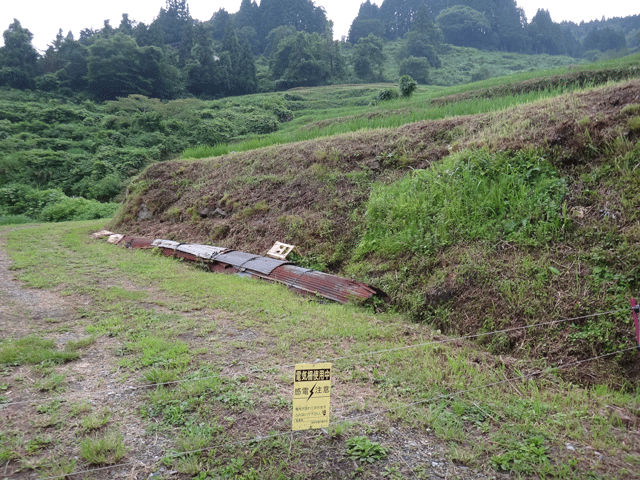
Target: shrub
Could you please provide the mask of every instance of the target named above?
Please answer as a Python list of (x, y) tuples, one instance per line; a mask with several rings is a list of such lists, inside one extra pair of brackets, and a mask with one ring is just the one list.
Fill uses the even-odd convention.
[(229, 142), (236, 134), (235, 130), (236, 128), (234, 124), (223, 118), (216, 118), (218, 119), (205, 120), (196, 126), (193, 138), (193, 143), (197, 144), (212, 145)]
[(57, 189), (39, 190), (33, 188), (27, 185), (19, 184), (10, 184), (0, 188), (0, 214), (15, 215), (25, 215), (32, 218), (37, 218), (41, 210), (47, 206), (60, 201), (67, 197), (62, 191)]
[(412, 77), (408, 75), (403, 75), (400, 80), (399, 86), (401, 94), (403, 98), (407, 98), (411, 97), (418, 85), (416, 81)]
[(377, 102), (392, 100), (396, 99), (400, 96), (399, 95), (398, 91), (394, 89), (384, 89), (386, 90), (382, 90), (377, 94), (376, 99)]
[(485, 80), (491, 77), (491, 73), (487, 67), (485, 66), (484, 66), (474, 71), (471, 75), (471, 81), (473, 82)]
[(270, 115), (261, 115), (253, 114), (255, 115), (250, 115), (246, 118), (245, 123), (247, 129), (249, 133), (264, 134), (272, 133), (278, 130), (279, 126), (278, 120), (274, 117)]
[(111, 203), (103, 203), (93, 200), (89, 200), (80, 197), (72, 198), (67, 198), (60, 202), (50, 205), (43, 209), (40, 215), (41, 219), (48, 222), (56, 222), (76, 220), (88, 220), (112, 217), (119, 205)]

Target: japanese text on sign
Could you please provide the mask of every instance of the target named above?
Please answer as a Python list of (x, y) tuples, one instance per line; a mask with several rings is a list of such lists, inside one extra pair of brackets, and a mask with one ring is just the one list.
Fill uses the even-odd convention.
[(313, 428), (323, 428), (329, 426), (329, 417), (331, 385), (331, 363), (321, 364), (297, 364), (295, 368), (293, 406), (293, 430), (301, 430)]

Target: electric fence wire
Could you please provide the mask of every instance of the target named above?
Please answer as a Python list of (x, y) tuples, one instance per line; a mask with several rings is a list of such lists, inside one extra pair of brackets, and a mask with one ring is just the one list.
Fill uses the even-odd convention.
[[(316, 363), (331, 363), (341, 360), (400, 351), (428, 346), (472, 339), (497, 334), (563, 323), (623, 312), (632, 310), (628, 308), (614, 310), (575, 317), (504, 329), (500, 330), (438, 340), (392, 348), (354, 354), (330, 358), (323, 360), (316, 360)], [(86, 393), (81, 391), (76, 395), (43, 398), (14, 402), (0, 403), (0, 409), (9, 406), (26, 404), (36, 401), (45, 401), (68, 400), (106, 395), (110, 396), (153, 387), (176, 385), (188, 382), (202, 381), (219, 378), (219, 374), (200, 377), (188, 378), (172, 381), (129, 386), (120, 390), (108, 389)], [(252, 369), (234, 373), (234, 377), (263, 372), (276, 368), (284, 370), (295, 367), (296, 363), (287, 365), (276, 365), (270, 368)]]
[[(544, 370), (491, 383), (480, 386), (454, 392), (442, 394), (413, 402), (400, 404), (380, 411), (349, 417), (342, 417), (332, 425), (342, 425), (362, 421), (394, 411), (419, 405), (440, 399), (458, 396), (481, 389), (493, 387), (501, 384), (529, 379), (581, 364), (637, 349), (637, 345), (629, 348), (549, 368)], [(306, 430), (281, 432), (263, 436), (259, 435), (251, 438), (218, 444), (200, 449), (178, 452), (166, 455), (162, 458), (170, 459), (205, 452), (222, 448), (235, 446), (250, 443), (256, 443), (285, 436), (292, 436), (296, 433), (305, 434), (304, 439), (308, 440), (326, 433), (322, 428), (311, 434)], [(49, 480), (70, 477), (103, 470), (120, 468), (137, 464), (142, 462), (128, 462), (114, 465), (59, 475), (41, 478), (41, 480)]]

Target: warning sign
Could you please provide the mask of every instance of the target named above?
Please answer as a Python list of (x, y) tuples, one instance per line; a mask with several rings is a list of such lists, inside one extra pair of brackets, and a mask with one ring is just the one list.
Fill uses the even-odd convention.
[(293, 409), (293, 430), (299, 430), (329, 427), (329, 415), (331, 384), (331, 363), (322, 363), (320, 364), (297, 364), (295, 367)]

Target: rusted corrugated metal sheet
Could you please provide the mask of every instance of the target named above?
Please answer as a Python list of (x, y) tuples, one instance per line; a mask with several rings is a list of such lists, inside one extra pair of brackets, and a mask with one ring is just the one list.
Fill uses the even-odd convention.
[(128, 236), (125, 235), (117, 244), (122, 245), (128, 248), (152, 248), (153, 240), (146, 238), (142, 237)]
[(341, 303), (345, 303), (367, 299), (377, 296), (382, 296), (382, 291), (366, 284), (341, 277), (312, 270), (305, 269), (292, 265), (282, 265), (271, 273), (270, 277), (279, 282), (287, 285), (293, 289), (315, 294)]
[(234, 273), (259, 278), (283, 284), (296, 291), (303, 293), (318, 295), (328, 299), (342, 303), (366, 301), (374, 297), (385, 299), (386, 295), (382, 290), (367, 284), (337, 276), (299, 267), (285, 260), (281, 260), (215, 246), (192, 244), (184, 244), (174, 241), (158, 239), (154, 240), (142, 237), (124, 236), (117, 243), (128, 248), (158, 248), (165, 255), (203, 263), (213, 272)]

